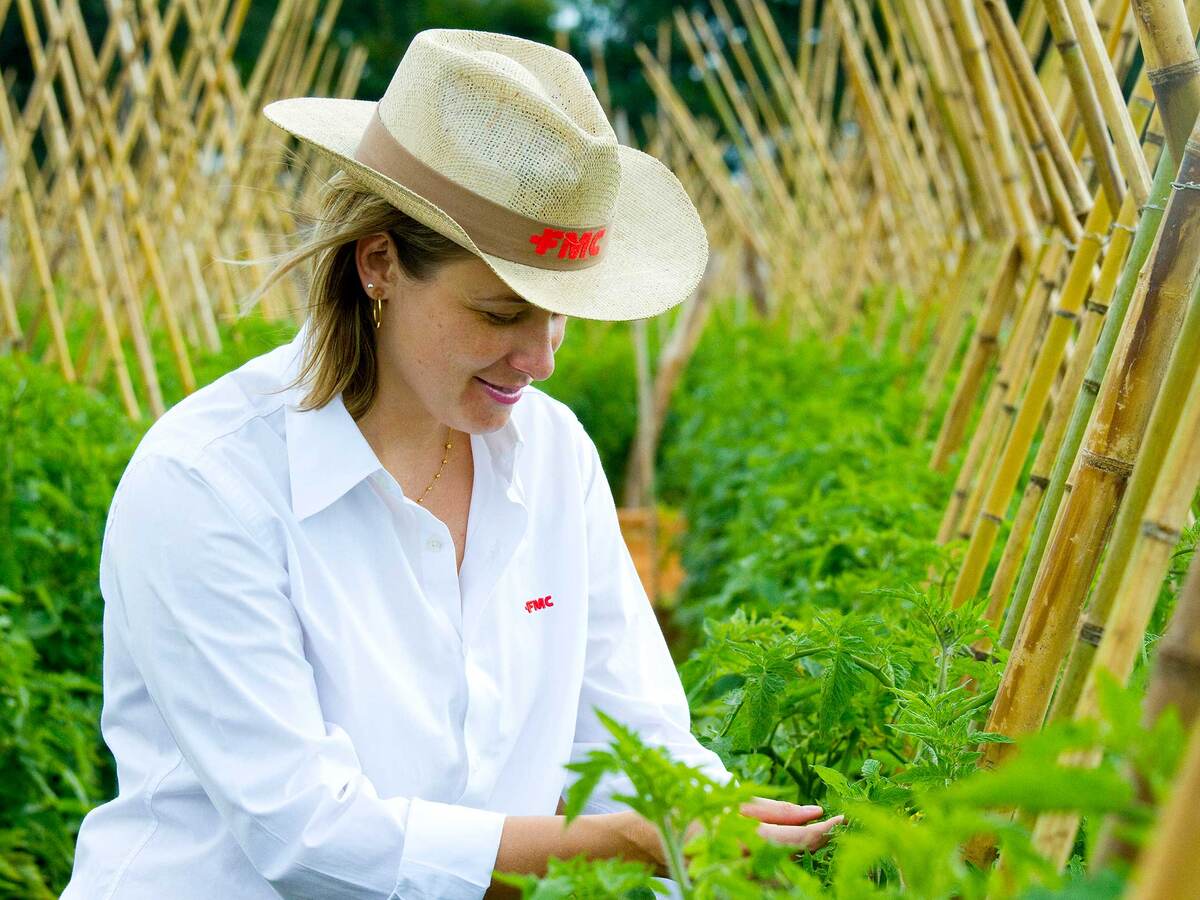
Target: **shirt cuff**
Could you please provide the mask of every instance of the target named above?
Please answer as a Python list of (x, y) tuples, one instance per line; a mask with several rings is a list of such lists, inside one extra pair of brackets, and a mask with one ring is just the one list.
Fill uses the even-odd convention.
[(393, 896), (394, 900), (479, 900), (489, 888), (506, 814), (463, 806), (414, 798), (410, 802), (398, 881)]

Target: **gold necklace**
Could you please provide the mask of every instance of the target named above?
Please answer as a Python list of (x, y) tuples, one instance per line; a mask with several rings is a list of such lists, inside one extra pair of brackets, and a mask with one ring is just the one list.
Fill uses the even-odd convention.
[(435, 475), (434, 480), (425, 490), (421, 497), (416, 500), (416, 503), (421, 504), (425, 497), (438, 481), (447, 462), (449, 453), (453, 446), (451, 440), (452, 428), (448, 428), (447, 436), (447, 440), (444, 446), (446, 451), (442, 460), (438, 471)]

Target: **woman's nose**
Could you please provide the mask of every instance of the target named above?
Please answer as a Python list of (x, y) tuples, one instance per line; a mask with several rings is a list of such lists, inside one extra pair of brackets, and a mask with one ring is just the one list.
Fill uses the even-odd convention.
[(554, 355), (562, 340), (565, 320), (555, 317), (537, 323), (523, 333), (519, 344), (510, 357), (510, 361), (513, 366), (529, 375), (535, 381), (545, 380), (554, 373)]

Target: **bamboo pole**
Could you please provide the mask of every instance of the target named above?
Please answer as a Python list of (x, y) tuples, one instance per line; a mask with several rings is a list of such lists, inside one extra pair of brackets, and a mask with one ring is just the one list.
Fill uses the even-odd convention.
[(1194, 37), (1183, 0), (1134, 0), (1135, 17), (1148, 70), (1165, 128), (1167, 141), (1175, 159), (1181, 159), (1200, 105), (1200, 62)]
[[(1133, 227), (1137, 214), (1131, 194), (1126, 194), (1116, 225), (1110, 232), (1099, 277), (1084, 307), (1082, 323), (1058, 397), (1055, 402), (999, 564), (988, 590), (989, 600), (987, 616), (993, 625), (999, 624), (1028, 544), (1034, 521), (1051, 480), (1051, 470), (1068, 429), (1088, 369), (1094, 365), (1093, 355), (1133, 238)], [(1137, 122), (1149, 120), (1146, 150), (1148, 158), (1157, 165), (1163, 143), (1157, 116), (1151, 115), (1153, 107), (1147, 78), (1143, 77), (1139, 81), (1130, 104)]]
[[(979, 386), (996, 351), (1000, 328), (1005, 312), (1012, 304), (1021, 265), (1021, 251), (1015, 239), (1007, 251), (999, 271), (988, 292), (972, 342), (956, 383), (954, 393), (942, 422), (929, 466), (936, 471), (944, 470), (951, 455), (960, 445), (970, 412), (976, 398)], [(951, 354), (957, 347), (957, 339), (944, 345)], [(1038, 250), (1038, 265), (1045, 250)], [(947, 357), (942, 365), (949, 365)]]
[[(1014, 737), (1040, 727), (1048, 706), (1051, 688), (1078, 622), (1082, 604), (1127, 481), (1183, 318), (1183, 301), (1193, 296), (1200, 259), (1191, 249), (1200, 243), (1200, 191), (1179, 186), (1172, 191), (1155, 248), (1141, 273), (1131, 309), (1102, 386), (1084, 443), (1072, 492), (1066, 499), (1031, 593), (1040, 601), (1027, 606), (986, 727)], [(1181, 186), (1200, 182), (1200, 143), (1190, 140), (1175, 183)], [(988, 745), (979, 764), (992, 767), (1011, 753), (1008, 745)], [(980, 847), (972, 848), (977, 859)]]
[[(1150, 174), (1140, 147), (1137, 133), (1127, 112), (1126, 105), (1090, 6), (1083, 0), (1064, 0), (1093, 87), (1110, 131), (1122, 175), (1137, 205), (1145, 204), (1149, 193)], [(1111, 206), (1115, 210), (1120, 207), (1118, 203)]]
[[(1194, 554), (1189, 571), (1176, 600), (1176, 606), (1166, 633), (1156, 646), (1155, 657), (1143, 709), (1143, 726), (1149, 728), (1169, 709), (1174, 709), (1185, 729), (1191, 728), (1200, 718), (1200, 699), (1195, 686), (1200, 683), (1200, 554)], [(1137, 853), (1137, 847), (1122, 839), (1113, 816), (1103, 822), (1090, 863), (1096, 868), (1110, 865), (1116, 857), (1133, 864)], [(1150, 784), (1136, 771), (1131, 771), (1130, 776), (1134, 783), (1139, 800), (1148, 806), (1153, 802)]]
[(997, 35), (1032, 113), (1069, 196), (1074, 214), (1078, 216), (1085, 215), (1091, 207), (1092, 198), (1085, 181), (1072, 155), (1068, 144), (1055, 119), (1048, 100), (1027, 53), (1022, 45), (1020, 35), (1010, 16), (1007, 5), (999, 0), (984, 0), (984, 5), (996, 28)]
[[(12, 122), (6, 117), (0, 123), (1, 133), (11, 161), (8, 178), (16, 193), (17, 205), (26, 236), (27, 244), (41, 299), (41, 307), (49, 317), (53, 341), (57, 348), (59, 365), (64, 378), (74, 384), (76, 377), (67, 340), (65, 327), (52, 278), (37, 214), (27, 179), (19, 163), (20, 155), (16, 150), (17, 141)], [(0, 104), (6, 110), (8, 104)]]
[(955, 524), (956, 537), (970, 539), (972, 525), (977, 519), (1000, 461), (1013, 420), (1018, 410), (1024, 379), (1038, 346), (1037, 340), (1039, 328), (1044, 330), (1048, 307), (1055, 297), (1061, 276), (1063, 252), (1053, 246), (1047, 254), (1034, 283), (1035, 287), (1029, 300), (1021, 310), (992, 388), (1001, 395), (1001, 402), (995, 414), (995, 421), (989, 424), (988, 449), (978, 470), (971, 490)]
[[(1093, 615), (1102, 625), (1080, 631), (1098, 643), (1094, 653), (1078, 654), (1079, 668), (1085, 672), (1079, 691), (1070, 691), (1074, 681), (1066, 678), (1060, 688), (1060, 717), (1091, 718), (1098, 714), (1097, 681), (1100, 672), (1107, 672), (1124, 684), (1142, 648), (1143, 637), (1200, 478), (1200, 367), (1200, 291), (1196, 291), (1146, 427), (1146, 433), (1118, 516), (1093, 599)], [(1034, 844), (1049, 859), (1061, 868), (1070, 852), (1079, 822), (1078, 815), (1063, 813), (1039, 817)], [(1100, 759), (1099, 751), (1081, 751), (1070, 755), (1071, 764), (1094, 767)]]
[(1118, 211), (1124, 194), (1124, 189), (1114, 148), (1108, 134), (1096, 89), (1089, 77), (1076, 34), (1064, 0), (1044, 0), (1048, 22), (1058, 50), (1087, 142), (1092, 151), (1093, 158), (1109, 209)]
[(975, 596), (982, 583), (985, 569), (1037, 429), (1045, 410), (1053, 380), (1064, 358), (1068, 339), (1079, 317), (1091, 279), (1093, 267), (1100, 254), (1104, 235), (1112, 219), (1105, 196), (1100, 192), (1084, 226), (1084, 236), (1071, 260), (1069, 272), (1059, 302), (1042, 341), (1021, 406), (1007, 440), (1000, 465), (990, 485), (985, 504), (973, 528), (969, 546), (953, 590), (952, 601), (956, 607)]
[[(1012, 240), (998, 257), (988, 243), (968, 240), (960, 255), (958, 265), (946, 291), (946, 302), (939, 304), (941, 314), (935, 324), (931, 342), (932, 348), (922, 379), (921, 390), (926, 399), (919, 432), (924, 435), (954, 358), (974, 312), (974, 301), (981, 284), (991, 274), (991, 283), (988, 289), (989, 293), (1001, 289), (995, 283), (1001, 270), (995, 268), (998, 263), (1012, 266), (1011, 280), (1004, 297), (1014, 292), (1020, 259), (1009, 260), (1016, 242)], [(985, 299), (984, 309), (990, 302)]]
[(1149, 202), (1139, 212), (1138, 224), (1107, 313), (1105, 324), (1074, 407), (1066, 433), (1045, 487), (1045, 496), (1022, 568), (1002, 633), (1001, 644), (1006, 647), (1012, 646), (1026, 609), (1046, 546), (1053, 529), (1070, 472), (1092, 414), (1102, 381), (1121, 333), (1137, 284), (1138, 276), (1150, 254), (1160, 228), (1166, 201), (1176, 167), (1168, 150), (1163, 150), (1159, 160)]
[(999, 168), (1003, 190), (1013, 225), (1024, 256), (1030, 260), (1035, 254), (1038, 241), (1038, 227), (1029, 206), (1028, 198), (1016, 170), (1016, 162), (1010, 129), (1000, 101), (993, 74), (988, 64), (980, 26), (969, 0), (947, 0), (946, 4), (967, 72), (989, 134)]
[(989, 157), (982, 145), (982, 136), (977, 116), (966, 102), (962, 87), (966, 75), (960, 75), (960, 66), (952, 44), (944, 45), (939, 41), (929, 6), (919, 0), (908, 0), (901, 5), (904, 22), (925, 63), (934, 103), (944, 130), (964, 170), (973, 206), (979, 210), (983, 230), (993, 241), (1002, 238), (1007, 230), (1003, 207), (996, 201), (1002, 192), (995, 169), (985, 164)]
[(1172, 900), (1190, 895), (1200, 880), (1200, 855), (1195, 851), (1200, 844), (1200, 804), (1195, 801), (1200, 795), (1200, 721), (1193, 727), (1186, 754), (1171, 797), (1161, 816), (1158, 827), (1139, 863), (1131, 896), (1135, 900)]

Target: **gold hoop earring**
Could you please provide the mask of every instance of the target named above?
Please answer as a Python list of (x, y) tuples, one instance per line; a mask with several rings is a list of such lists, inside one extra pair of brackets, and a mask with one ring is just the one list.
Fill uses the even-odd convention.
[[(374, 324), (377, 330), (381, 325), (382, 313), (382, 300), (383, 298), (382, 293), (373, 297), (373, 318)], [(366, 287), (369, 294), (374, 288), (373, 283), (368, 282)]]

